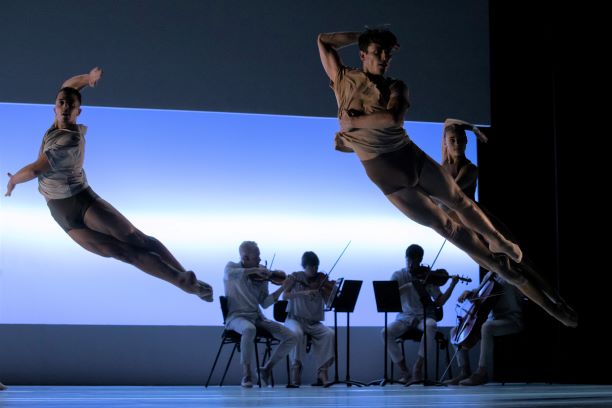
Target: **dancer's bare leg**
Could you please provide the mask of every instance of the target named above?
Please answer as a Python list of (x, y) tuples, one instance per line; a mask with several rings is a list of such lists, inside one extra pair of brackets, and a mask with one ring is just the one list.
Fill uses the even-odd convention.
[(483, 236), (487, 242), (490, 250), (494, 253), (504, 253), (516, 262), (520, 262), (522, 258), (522, 252), (518, 246), (505, 238), (493, 225), (488, 218), (477, 205), (464, 194), (449, 174), (445, 171), (432, 159), (426, 155), (423, 167), (420, 174), (419, 185), (427, 195), (442, 202), (448, 207), (455, 211), (462, 224)]
[(430, 227), (465, 252), (480, 265), (486, 269), (498, 273), (502, 278), (518, 287), (525, 295), (539, 305), (550, 314), (565, 325), (574, 327), (576, 323), (576, 317), (573, 311), (569, 310), (561, 300), (552, 298), (539, 289), (529, 275), (525, 276), (517, 266), (512, 264), (507, 257), (493, 254), (490, 249), (486, 247), (476, 233), (462, 224), (454, 221), (429, 198), (428, 194), (418, 188), (405, 188), (388, 195), (387, 198), (403, 213), (417, 223)]
[(146, 235), (139, 230), (124, 216), (108, 202), (99, 197), (88, 209), (85, 215), (85, 224), (91, 229), (112, 236), (121, 241), (156, 253), (161, 257), (163, 261), (180, 271), (186, 272), (184, 268), (161, 242), (154, 237)]
[(85, 214), (84, 220), (87, 228), (69, 230), (68, 235), (87, 250), (102, 256), (115, 258), (131, 264), (150, 274), (173, 284), (187, 292), (196, 294), (204, 300), (212, 302), (212, 287), (204, 282), (197, 280), (196, 274), (191, 271), (186, 271), (161, 242), (144, 234), (133, 226), (128, 220), (106, 201), (99, 199), (92, 203)]
[[(528, 297), (537, 304), (546, 310), (557, 310), (558, 315), (564, 315), (564, 322), (567, 326), (576, 327), (577, 323), (577, 313), (570, 307), (565, 302), (554, 287), (537, 272), (527, 257), (523, 257), (522, 261), (518, 264), (514, 264), (508, 260), (502, 258), (498, 258), (499, 262), (506, 263), (505, 269), (511, 271), (515, 278), (513, 283)], [(497, 219), (488, 213), (486, 215), (492, 220), (496, 220), (496, 224), (501, 225), (501, 229), (507, 237), (509, 232), (505, 226)], [(447, 213), (454, 222), (462, 223), (454, 210)], [(479, 263), (478, 259), (473, 258), (475, 262)], [(507, 278), (508, 283), (513, 281)]]
[[(195, 276), (194, 272), (188, 272), (180, 271), (162, 260), (161, 256), (144, 248), (137, 247), (119, 240), (111, 236), (86, 228), (72, 229), (67, 233), (73, 240), (87, 250), (103, 257), (111, 257), (130, 264), (147, 273), (158, 278), (166, 281), (189, 293), (195, 294), (207, 301), (208, 300), (204, 289)], [(210, 301), (212, 301), (212, 293), (210, 293)]]

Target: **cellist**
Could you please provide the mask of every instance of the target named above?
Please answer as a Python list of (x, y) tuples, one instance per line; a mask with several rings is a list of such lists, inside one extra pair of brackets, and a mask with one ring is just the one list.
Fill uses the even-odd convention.
[[(516, 287), (506, 282), (500, 277), (490, 273), (482, 280), (494, 279), (500, 286), (499, 294), (490, 299), (494, 302), (488, 319), (481, 326), (480, 356), (477, 370), (472, 373), (470, 365), (469, 349), (459, 346), (457, 352), (459, 371), (458, 375), (444, 383), (448, 385), (461, 385), (472, 386), (484, 384), (488, 381), (493, 355), (494, 337), (518, 333), (523, 330), (523, 313), (522, 306), (525, 299)], [(461, 304), (467, 300), (474, 302), (481, 302), (486, 299), (478, 299), (479, 288), (462, 292), (458, 300)], [(451, 332), (451, 338), (455, 338), (458, 328), (454, 327)]]

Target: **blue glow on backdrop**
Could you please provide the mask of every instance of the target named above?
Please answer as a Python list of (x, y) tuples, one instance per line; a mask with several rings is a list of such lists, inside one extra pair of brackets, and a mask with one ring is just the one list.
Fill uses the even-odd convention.
[[(365, 280), (351, 323), (358, 326), (383, 326), (383, 316), (377, 313), (371, 281), (389, 279), (392, 272), (404, 266), (405, 246), (417, 242), (425, 248), (424, 264), (431, 263), (444, 240), (434, 232), (416, 224), (401, 215), (369, 180), (355, 155), (334, 151), (332, 143), (338, 120), (326, 118), (92, 107), (85, 106), (78, 122), (88, 125), (85, 168), (91, 187), (132, 221), (141, 230), (160, 239), (187, 269), (195, 270), (199, 278), (213, 285), (216, 299), (213, 305), (123, 263), (91, 254), (74, 243), (52, 219), (34, 180), (17, 186), (12, 197), (0, 199), (0, 323), (43, 324), (218, 325), (222, 320), (217, 297), (223, 293), (222, 275), (225, 263), (238, 260), (237, 246), (244, 240), (258, 241), (264, 261), (276, 254), (274, 267), (290, 272), (300, 269), (301, 253), (313, 249), (321, 258), (321, 270), (328, 270), (349, 240), (353, 242), (330, 276)], [(0, 167), (4, 177), (36, 159), (42, 136), (53, 120), (52, 105), (0, 104), (3, 122), (0, 144)], [(476, 279), (470, 286), (459, 285), (445, 307), (444, 326), (453, 325), (455, 300), (464, 288), (476, 286), (478, 266), (452, 245), (446, 244), (435, 266)], [(420, 148), (439, 161), (442, 124), (406, 122), (407, 131)], [(467, 156), (476, 162), (476, 142), (470, 133)], [(327, 324), (333, 323), (333, 314), (327, 313)]]

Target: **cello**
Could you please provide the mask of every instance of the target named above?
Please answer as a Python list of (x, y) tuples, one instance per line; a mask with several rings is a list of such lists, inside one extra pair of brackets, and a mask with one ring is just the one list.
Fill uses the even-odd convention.
[(483, 279), (480, 285), (474, 292), (474, 296), (468, 298), (472, 303), (470, 307), (466, 312), (465, 316), (459, 318), (459, 324), (457, 325), (455, 334), (451, 337), (451, 342), (462, 349), (470, 349), (481, 339), (481, 328), (503, 291), (503, 287), (495, 279), (495, 274), (492, 272), (488, 272)]

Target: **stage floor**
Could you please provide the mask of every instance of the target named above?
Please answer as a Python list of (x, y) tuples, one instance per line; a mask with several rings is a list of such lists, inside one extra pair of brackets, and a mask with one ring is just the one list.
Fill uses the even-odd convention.
[(288, 389), (284, 387), (243, 389), (235, 386), (213, 387), (208, 388), (191, 386), (171, 387), (127, 386), (12, 386), (0, 394), (0, 407), (115, 407), (200, 407), (204, 406), (227, 407), (354, 407), (513, 407), (612, 407), (612, 386), (582, 385), (572, 385), (510, 384), (506, 385), (490, 384), (482, 387), (435, 387), (388, 385), (383, 387), (348, 388), (342, 384), (326, 389), (306, 386), (299, 389)]

